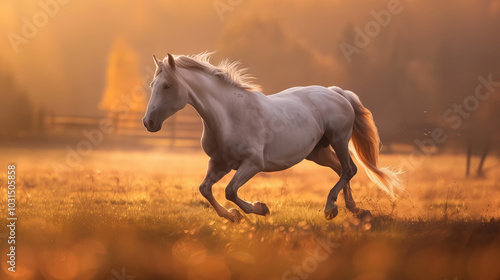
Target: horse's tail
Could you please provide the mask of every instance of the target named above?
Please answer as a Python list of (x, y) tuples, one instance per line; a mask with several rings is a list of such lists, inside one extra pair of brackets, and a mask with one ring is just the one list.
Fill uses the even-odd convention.
[(397, 195), (395, 190), (403, 190), (401, 179), (399, 177), (401, 171), (394, 171), (386, 167), (378, 167), (379, 150), (381, 146), (378, 131), (371, 113), (368, 109), (363, 106), (359, 98), (355, 93), (335, 87), (330, 87), (330, 89), (338, 93), (347, 99), (351, 104), (355, 112), (355, 117), (352, 136), (351, 140), (354, 148), (350, 147), (351, 152), (355, 157), (363, 166), (367, 174), (373, 183), (393, 197)]

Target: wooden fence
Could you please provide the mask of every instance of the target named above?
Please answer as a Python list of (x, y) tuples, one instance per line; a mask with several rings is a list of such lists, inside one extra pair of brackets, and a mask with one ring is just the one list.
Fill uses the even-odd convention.
[(114, 128), (109, 133), (103, 130), (107, 138), (113, 141), (126, 142), (132, 144), (151, 146), (163, 146), (176, 147), (199, 148), (202, 131), (202, 124), (201, 119), (196, 112), (191, 107), (187, 107), (174, 115), (164, 122), (162, 128), (159, 132), (153, 133), (148, 132), (144, 127), (142, 123), (143, 113), (132, 113), (119, 115), (99, 116), (50, 115), (46, 115), (41, 118), (45, 121), (41, 122), (43, 134), (51, 134), (68, 135), (80, 134), (84, 131), (90, 131), (96, 129), (101, 129), (103, 123)]

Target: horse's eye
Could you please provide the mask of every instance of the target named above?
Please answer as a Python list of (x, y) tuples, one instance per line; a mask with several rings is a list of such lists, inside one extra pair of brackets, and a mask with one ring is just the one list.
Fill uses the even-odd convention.
[(163, 87), (165, 89), (167, 89), (171, 87), (171, 85), (169, 84), (164, 84)]

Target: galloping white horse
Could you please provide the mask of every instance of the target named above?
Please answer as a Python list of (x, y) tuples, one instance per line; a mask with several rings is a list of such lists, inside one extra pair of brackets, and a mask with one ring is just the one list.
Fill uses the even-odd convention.
[(326, 219), (332, 219), (339, 213), (335, 204), (339, 192), (343, 189), (347, 209), (357, 215), (369, 215), (369, 211), (357, 208), (352, 196), (349, 182), (358, 170), (350, 156), (349, 145), (351, 139), (354, 147), (351, 152), (363, 166), (371, 179), (379, 187), (394, 197), (396, 189), (401, 188), (398, 173), (377, 166), (380, 142), (376, 126), (369, 110), (364, 107), (354, 93), (337, 87), (328, 88), (319, 86), (294, 87), (273, 95), (265, 96), (236, 63), (224, 62), (217, 66), (209, 63), (210, 52), (192, 56), (174, 56), (170, 54), (162, 61), (153, 56), (157, 67), (155, 76), (151, 84), (152, 93), (143, 122), (148, 131), (157, 133), (161, 128), (163, 121), (190, 103), (203, 119), (202, 147), (210, 158), (206, 176), (199, 188), (201, 193), (213, 207), (218, 215), (234, 222), (242, 218), (238, 210), (224, 208), (212, 195), (212, 186), (233, 169), (237, 171), (225, 190), (226, 198), (236, 204), (246, 213), (269, 215), (269, 209), (263, 202), (250, 203), (238, 197), (237, 190), (257, 173), (284, 170), (306, 159), (331, 168), (341, 177), (328, 195), (324, 211)]

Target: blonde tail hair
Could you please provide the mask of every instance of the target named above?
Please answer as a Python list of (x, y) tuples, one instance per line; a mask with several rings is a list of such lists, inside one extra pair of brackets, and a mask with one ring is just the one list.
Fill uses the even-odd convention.
[(389, 194), (393, 198), (397, 196), (396, 191), (403, 191), (402, 181), (398, 176), (403, 172), (392, 170), (386, 167), (378, 167), (378, 163), (380, 144), (379, 134), (371, 113), (368, 109), (364, 107), (356, 94), (350, 91), (344, 90), (337, 87), (331, 87), (330, 89), (346, 98), (351, 104), (355, 112), (355, 117), (353, 131), (351, 141), (350, 150), (359, 163), (361, 163), (370, 179), (374, 183), (381, 189)]

